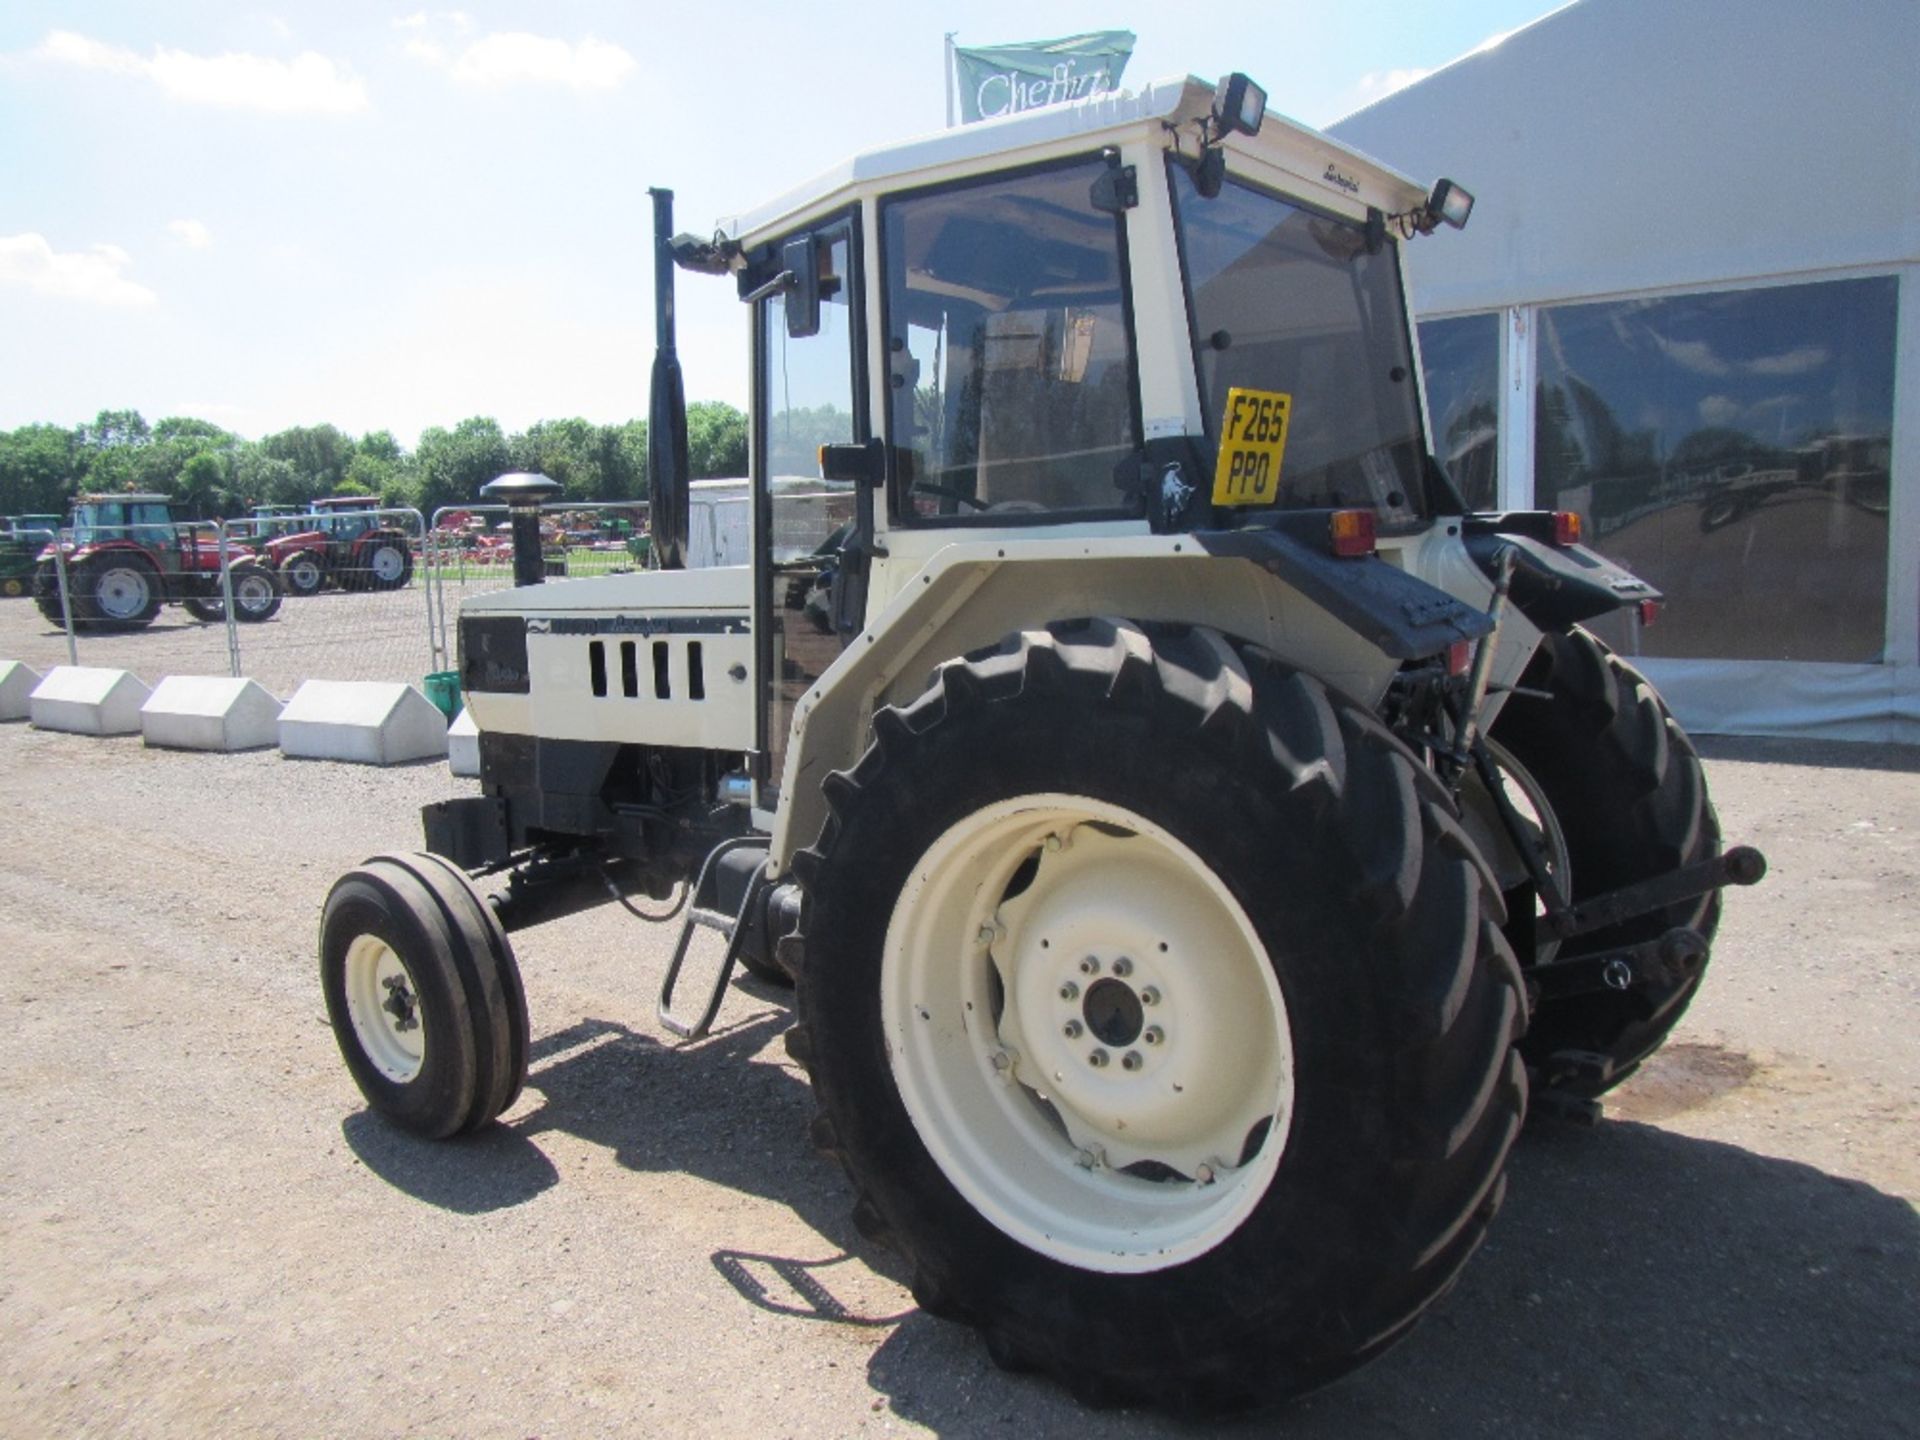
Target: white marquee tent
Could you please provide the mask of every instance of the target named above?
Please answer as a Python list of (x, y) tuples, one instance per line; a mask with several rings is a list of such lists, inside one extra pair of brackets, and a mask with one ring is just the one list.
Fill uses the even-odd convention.
[(1920, 741), (1920, 2), (1863, 0), (1822, 7), (1789, 0), (1579, 0), (1333, 125), (1334, 135), (1416, 177), (1451, 176), (1480, 198), (1467, 230), (1417, 241), (1414, 294), (1438, 447), (1479, 504), (1581, 510), (1590, 540), (1664, 588), (1670, 604), (1653, 628), (1615, 633), (1697, 731)]

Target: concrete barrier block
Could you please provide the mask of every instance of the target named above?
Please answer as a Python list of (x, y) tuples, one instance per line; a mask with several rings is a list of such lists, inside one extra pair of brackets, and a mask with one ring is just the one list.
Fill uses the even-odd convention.
[(22, 720), (29, 718), (29, 704), (31, 693), (40, 683), (43, 677), (40, 673), (24, 663), (10, 660), (0, 660), (0, 721)]
[(144, 741), (148, 746), (213, 751), (235, 751), (276, 746), (281, 702), (253, 680), (210, 676), (172, 676), (161, 679), (140, 711)]
[(30, 692), (28, 717), (35, 728), (91, 735), (120, 735), (140, 732), (140, 708), (151, 692), (148, 687), (128, 670), (99, 667), (57, 666)]
[(448, 723), (444, 714), (415, 687), (395, 682), (352, 682), (311, 680), (303, 683), (281, 712), (278, 723), (279, 748), (289, 757), (324, 759), (378, 765), (402, 763), (445, 755), (448, 749)]
[(463, 708), (448, 730), (448, 757), (451, 774), (460, 777), (477, 778), (481, 772), (480, 756), (478, 740), (479, 732), (470, 710)]

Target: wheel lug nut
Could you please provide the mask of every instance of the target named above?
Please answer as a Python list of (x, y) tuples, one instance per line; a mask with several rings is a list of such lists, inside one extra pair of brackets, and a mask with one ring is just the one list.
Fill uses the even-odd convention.
[(1084, 1029), (1078, 1020), (1069, 1020), (1062, 1028), (1063, 1035), (1069, 1039), (1074, 1039), (1079, 1037)]
[(1161, 998), (1160, 993), (1155, 987), (1149, 986), (1140, 991), (1139, 998), (1143, 1005), (1150, 1006), (1158, 1004)]
[(1131, 973), (1133, 968), (1131, 960), (1124, 956), (1116, 959), (1112, 966), (1112, 972), (1115, 976), (1124, 977)]
[(1100, 962), (1096, 957), (1089, 955), (1080, 962), (1079, 968), (1082, 973), (1090, 976), (1098, 973), (1100, 969)]
[(1164, 1034), (1160, 1027), (1150, 1026), (1143, 1031), (1142, 1040), (1149, 1045), (1159, 1045), (1164, 1038)]
[(1080, 992), (1077, 984), (1069, 980), (1060, 986), (1059, 995), (1063, 1001), (1071, 1001), (1077, 998)]
[(1104, 1068), (1109, 1062), (1109, 1056), (1107, 1051), (1103, 1049), (1095, 1049), (1089, 1056), (1089, 1063), (1095, 1068)]
[(1122, 1063), (1124, 1068), (1129, 1071), (1138, 1071), (1144, 1063), (1142, 1056), (1136, 1051), (1128, 1051), (1123, 1057)]

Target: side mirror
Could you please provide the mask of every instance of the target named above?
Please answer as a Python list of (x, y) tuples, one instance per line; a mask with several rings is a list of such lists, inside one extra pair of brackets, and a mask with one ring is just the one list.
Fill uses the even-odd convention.
[(810, 233), (787, 240), (782, 248), (782, 267), (793, 279), (785, 294), (786, 330), (791, 339), (806, 338), (819, 333), (821, 318), (821, 294), (816, 236)]

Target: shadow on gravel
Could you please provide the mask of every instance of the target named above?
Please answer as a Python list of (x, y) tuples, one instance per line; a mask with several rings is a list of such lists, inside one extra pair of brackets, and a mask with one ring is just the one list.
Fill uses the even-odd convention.
[(398, 1130), (367, 1110), (344, 1118), (342, 1136), (367, 1168), (387, 1183), (424, 1202), (459, 1214), (481, 1214), (523, 1204), (558, 1182), (555, 1166), (539, 1148), (503, 1125), (492, 1125), (473, 1135), (450, 1141), (424, 1141)]
[[(1877, 1436), (1914, 1432), (1920, 1381), (1920, 1219), (1906, 1201), (1803, 1165), (1617, 1120), (1593, 1132), (1531, 1132), (1514, 1156), (1508, 1204), (1458, 1286), (1396, 1350), (1346, 1380), (1275, 1415), (1228, 1427), (1226, 1433), (1299, 1437), (1552, 1435), (1558, 1440), (1660, 1435)], [(1052, 1385), (982, 1370), (951, 1327), (919, 1315), (894, 1332), (870, 1360), (870, 1381), (899, 1414), (948, 1436), (1000, 1431), (1013, 1415), (1034, 1434), (1055, 1414), (1071, 1429), (1072, 1404)], [(1153, 1414), (1102, 1416), (1106, 1433), (1202, 1433)]]
[(1703, 759), (1739, 762), (1904, 773), (1920, 773), (1920, 746), (1894, 743), (1839, 741), (1786, 737), (1696, 736), (1691, 737)]
[[(751, 1015), (689, 1046), (668, 1045), (616, 1022), (591, 1019), (535, 1039), (527, 1088), (542, 1102), (530, 1112), (509, 1120), (506, 1127), (530, 1145), (550, 1130), (570, 1134), (606, 1149), (624, 1166), (637, 1171), (679, 1172), (780, 1203), (835, 1246), (883, 1268), (885, 1262), (858, 1238), (848, 1218), (851, 1202), (837, 1170), (816, 1157), (806, 1135), (813, 1108), (809, 1087), (793, 1067), (758, 1057), (792, 1023), (786, 1010)], [(746, 994), (767, 995), (758, 986), (738, 985)]]

